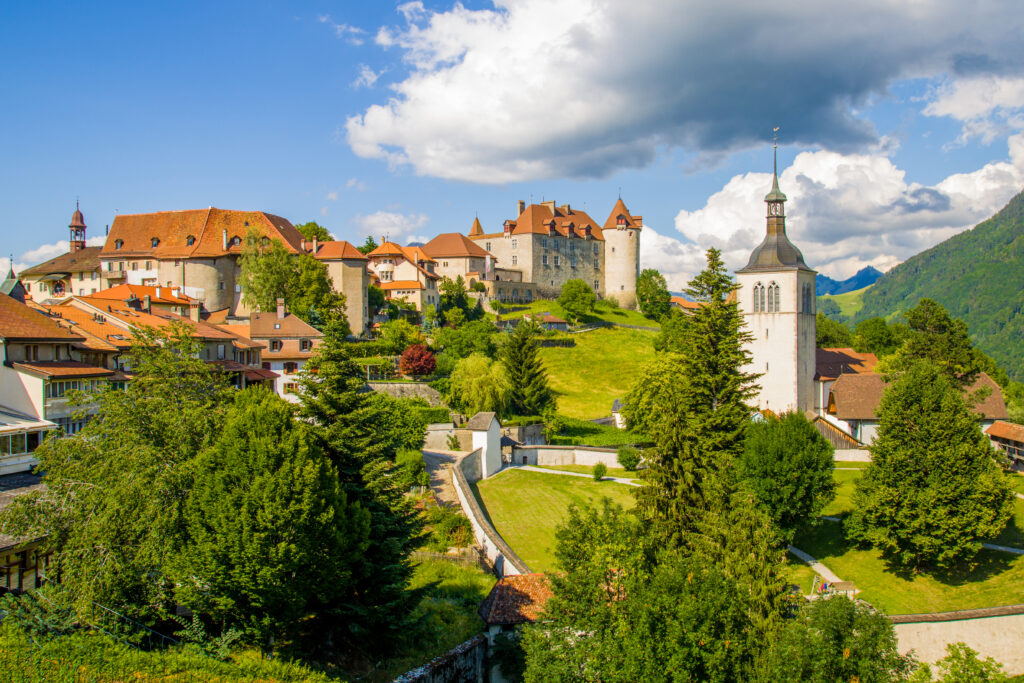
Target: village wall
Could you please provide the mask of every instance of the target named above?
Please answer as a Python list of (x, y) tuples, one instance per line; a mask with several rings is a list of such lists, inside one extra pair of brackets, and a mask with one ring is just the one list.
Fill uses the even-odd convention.
[(394, 683), (481, 683), (485, 682), (487, 638), (480, 634), (460, 644), (446, 653), (432, 660), (425, 665), (412, 670), (396, 678)]
[(427, 401), (431, 406), (436, 407), (445, 405), (440, 393), (425, 382), (368, 382), (369, 388), (374, 391), (388, 394), (396, 398), (421, 398)]
[(617, 449), (577, 446), (540, 445), (534, 446), (514, 447), (512, 456), (514, 464), (525, 464), (543, 466), (574, 465), (593, 466), (600, 462), (609, 467), (619, 467), (617, 456)]
[(839, 461), (846, 461), (867, 462), (871, 462), (870, 452), (866, 449), (836, 449), (834, 452), (834, 460)]
[(904, 654), (913, 650), (916, 657), (921, 661), (933, 663), (946, 656), (946, 646), (951, 643), (962, 642), (978, 652), (981, 657), (990, 657), (1004, 665), (1005, 672), (1010, 675), (1024, 674), (1024, 650), (1019, 646), (1024, 640), (1024, 605), (931, 614), (897, 615), (889, 617), (894, 624), (900, 652)]
[(459, 458), (451, 469), (452, 481), (462, 509), (471, 523), (475, 539), (485, 555), (493, 565), (498, 576), (514, 575), (530, 573), (529, 568), (505, 542), (489, 522), (478, 504), (469, 483), (481, 479), (481, 451), (477, 450)]

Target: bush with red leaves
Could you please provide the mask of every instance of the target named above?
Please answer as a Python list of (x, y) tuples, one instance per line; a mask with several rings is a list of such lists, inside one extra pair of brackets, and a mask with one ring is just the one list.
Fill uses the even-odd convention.
[(436, 367), (436, 362), (434, 354), (423, 344), (415, 344), (407, 347), (401, 356), (399, 366), (401, 372), (406, 375), (420, 376), (432, 374)]

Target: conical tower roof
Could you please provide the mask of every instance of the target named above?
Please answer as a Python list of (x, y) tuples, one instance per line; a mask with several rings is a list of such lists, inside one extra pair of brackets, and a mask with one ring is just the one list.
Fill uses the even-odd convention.
[(617, 220), (620, 215), (625, 217), (627, 226), (633, 228), (639, 227), (638, 223), (629, 211), (621, 197), (619, 197), (602, 229), (609, 230), (617, 227)]
[(480, 236), (485, 235), (478, 217), (475, 217), (475, 218), (468, 236), (472, 237)]

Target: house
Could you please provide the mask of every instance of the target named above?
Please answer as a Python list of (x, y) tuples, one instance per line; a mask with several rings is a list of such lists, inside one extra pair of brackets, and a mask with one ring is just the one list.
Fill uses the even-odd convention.
[[(65, 394), (75, 390), (101, 390), (116, 373), (112, 370), (87, 364), (76, 359), (73, 350), (84, 341), (83, 337), (41, 312), (6, 296), (0, 296), (0, 345), (4, 359), (0, 367), (0, 407), (12, 417), (7, 419), (12, 426), (8, 448), (21, 447), (21, 439), (16, 433), (25, 432), (25, 453), (32, 451), (41, 433), (58, 426), (68, 433), (76, 433), (84, 424), (91, 406), (70, 405)], [(21, 458), (17, 468), (27, 471), (35, 464)]]
[(501, 426), (494, 412), (480, 412), (473, 416), (460, 428), (454, 431), (460, 445), (460, 450), (469, 451), (480, 450), (480, 478), (486, 478), (498, 472), (502, 467)]
[(874, 354), (857, 352), (851, 348), (816, 348), (814, 412), (818, 415), (825, 415), (827, 406), (829, 393), (834, 382), (841, 374), (860, 374), (873, 373), (878, 361)]
[(211, 207), (207, 209), (159, 212), (116, 216), (99, 256), (103, 278), (113, 284), (121, 284), (178, 287), (185, 295), (199, 300), (208, 313), (228, 309), (230, 315), (243, 317), (250, 312), (242, 302), (239, 258), (242, 254), (244, 240), (250, 231), (255, 231), (267, 244), (271, 240), (278, 240), (290, 254), (302, 252), (303, 237), (288, 220), (262, 211), (223, 210)]
[[(485, 624), (488, 646), (494, 646), (496, 637), (500, 634), (511, 634), (522, 624), (535, 622), (543, 612), (546, 603), (553, 595), (550, 582), (544, 573), (529, 573), (527, 574), (507, 575), (497, 581), (478, 609), (478, 614)], [(491, 681), (504, 681), (499, 669), (496, 665), (491, 672)]]
[[(42, 551), (40, 547), (40, 539), (20, 538), (0, 533), (0, 595), (10, 592), (17, 593), (38, 588), (42, 585), (50, 558), (49, 554)], [(26, 473), (16, 474), (0, 475), (0, 511), (7, 507), (15, 498), (42, 489), (42, 475)]]
[(86, 247), (86, 226), (83, 215), (76, 202), (76, 208), (69, 225), (69, 251), (42, 263), (23, 270), (19, 275), (27, 297), (36, 302), (61, 299), (74, 294), (84, 295), (94, 293), (109, 286), (102, 275), (99, 257), (102, 247)]
[(248, 338), (264, 347), (261, 365), (263, 369), (274, 373), (273, 388), (278, 395), (290, 402), (297, 403), (297, 374), (321, 341), (323, 333), (285, 310), (284, 299), (278, 299), (276, 310), (270, 313), (252, 313), (248, 324), (234, 324), (221, 326), (229, 331)]
[(524, 318), (535, 323), (545, 330), (552, 331), (550, 330), (567, 332), (569, 328), (569, 323), (565, 320), (553, 315), (547, 312), (536, 314), (525, 314)]
[[(636, 308), (636, 283), (639, 272), (639, 241), (643, 226), (641, 216), (631, 215), (621, 198), (616, 203), (604, 224), (600, 224), (588, 214), (567, 204), (557, 206), (555, 200), (528, 205), (523, 200), (517, 203), (516, 218), (505, 221), (501, 232), (485, 233), (478, 219), (474, 221), (468, 237), (479, 245), (507, 270), (521, 273), (518, 286), (502, 287), (496, 293), (506, 301), (528, 301), (534, 298), (555, 298), (569, 279), (581, 279), (591, 285), (596, 293), (603, 297), (614, 297), (623, 308)], [(523, 292), (529, 290), (529, 299)]]
[(173, 287), (131, 284), (122, 283), (89, 295), (96, 298), (118, 300), (129, 303), (136, 299), (141, 303), (143, 308), (172, 313), (195, 320), (200, 320), (201, 302), (183, 293), (180, 287)]
[(371, 280), (367, 267), (369, 262), (368, 258), (349, 242), (343, 240), (322, 242), (314, 238), (312, 241), (304, 240), (302, 246), (304, 250), (326, 265), (334, 290), (343, 294), (346, 299), (346, 314), (353, 336), (364, 336), (370, 323), (368, 290)]
[[(840, 374), (832, 384), (827, 405), (827, 415), (833, 423), (839, 426), (847, 433), (862, 443), (869, 444), (876, 439), (879, 422), (877, 412), (887, 385), (882, 376), (876, 373)], [(964, 390), (964, 394), (971, 394), (982, 389), (988, 389), (987, 396), (972, 409), (978, 414), (982, 429), (987, 429), (999, 420), (1005, 420), (1008, 416), (1002, 393), (998, 385), (985, 373), (981, 373), (972, 385)]]
[(1012, 467), (1019, 471), (1024, 470), (1024, 426), (1003, 420), (995, 420), (985, 431), (995, 448), (1002, 450), (1010, 460)]
[(414, 306), (415, 310), (422, 312), (426, 306), (438, 307), (439, 301), (438, 283), (442, 277), (434, 272), (436, 261), (420, 247), (403, 247), (393, 242), (386, 241), (368, 254), (370, 270), (377, 280), (387, 299), (403, 299)]
[(685, 312), (692, 312), (700, 308), (703, 304), (685, 299), (684, 297), (678, 296), (672, 296), (670, 299), (670, 308), (683, 310)]

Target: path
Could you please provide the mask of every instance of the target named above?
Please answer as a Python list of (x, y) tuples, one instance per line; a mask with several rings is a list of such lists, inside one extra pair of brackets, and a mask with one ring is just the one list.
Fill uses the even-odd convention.
[[(581, 473), (559, 470), (548, 469), (530, 465), (517, 465), (513, 468), (529, 471), (538, 472), (549, 474), (582, 477), (590, 479), (593, 478), (591, 474)], [(642, 486), (634, 479), (611, 477), (602, 477), (602, 481), (610, 481), (636, 487)]]
[(451, 468), (457, 457), (464, 454), (460, 452), (435, 450), (422, 450), (423, 458), (426, 469), (430, 476), (430, 486), (438, 503), (448, 507), (461, 508), (460, 502), (452, 483)]
[(788, 551), (807, 564), (818, 574), (828, 581), (836, 583), (843, 580), (833, 573), (830, 569), (807, 553), (791, 545), (788, 547)]

